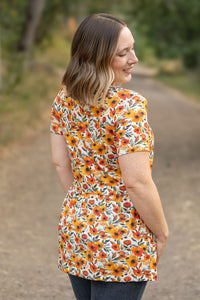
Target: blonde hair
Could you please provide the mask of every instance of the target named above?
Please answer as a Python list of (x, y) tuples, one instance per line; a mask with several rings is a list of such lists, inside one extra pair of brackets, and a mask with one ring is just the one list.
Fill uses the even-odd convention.
[(112, 61), (117, 50), (117, 45), (119, 34), (122, 28), (128, 25), (120, 19), (107, 14), (93, 14), (85, 19), (78, 28), (73, 39), (71, 49), (71, 58), (63, 78), (63, 83), (67, 88), (67, 95), (78, 100), (82, 103), (97, 106), (101, 106), (109, 88), (111, 86), (114, 79), (114, 74), (111, 65)]

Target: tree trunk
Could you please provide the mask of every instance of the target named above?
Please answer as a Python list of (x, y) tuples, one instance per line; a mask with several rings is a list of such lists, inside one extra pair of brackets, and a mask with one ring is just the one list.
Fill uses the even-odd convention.
[(46, 0), (29, 0), (26, 17), (25, 23), (24, 23), (21, 36), (18, 45), (17, 49), (19, 52), (23, 52), (27, 55), (29, 53), (34, 42), (36, 33), (36, 29), (39, 23), (43, 10), (45, 6)]

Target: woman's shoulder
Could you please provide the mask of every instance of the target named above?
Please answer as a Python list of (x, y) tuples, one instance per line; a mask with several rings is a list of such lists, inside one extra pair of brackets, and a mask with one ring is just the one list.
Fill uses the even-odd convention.
[(111, 87), (109, 90), (109, 98), (108, 96), (109, 101), (113, 102), (117, 102), (117, 106), (122, 106), (121, 105), (127, 108), (129, 108), (137, 106), (147, 106), (147, 100), (143, 95), (136, 91), (120, 87)]

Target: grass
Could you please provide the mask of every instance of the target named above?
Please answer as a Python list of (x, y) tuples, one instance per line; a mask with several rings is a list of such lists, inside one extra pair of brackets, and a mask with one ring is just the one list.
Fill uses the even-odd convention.
[[(0, 149), (7, 149), (9, 145), (14, 145), (30, 137), (37, 132), (38, 129), (48, 127), (50, 118), (50, 111), (53, 100), (61, 86), (62, 72), (58, 72), (59, 70), (63, 71), (66, 66), (67, 59), (69, 56), (68, 44), (62, 36), (55, 35), (55, 37), (49, 46), (41, 49), (36, 49), (34, 55), (34, 61), (31, 62), (31, 67), (24, 73), (21, 81), (16, 85), (8, 85), (1, 91), (0, 96)], [(7, 75), (8, 81), (12, 74), (8, 73)]]

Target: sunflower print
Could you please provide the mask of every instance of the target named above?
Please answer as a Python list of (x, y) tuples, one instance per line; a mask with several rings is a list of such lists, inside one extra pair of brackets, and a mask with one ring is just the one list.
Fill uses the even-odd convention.
[(65, 137), (74, 176), (74, 181), (63, 201), (58, 228), (59, 236), (59, 254), (58, 265), (63, 272), (93, 280), (122, 282), (137, 281), (157, 281), (157, 254), (155, 237), (142, 220), (130, 199), (123, 181), (119, 165), (119, 156), (139, 151), (146, 151), (150, 152), (149, 167), (152, 169), (154, 137), (147, 120), (147, 100), (141, 95), (133, 91), (117, 87), (110, 87), (102, 109), (83, 104), (67, 96), (67, 88), (63, 87), (55, 99), (52, 107), (50, 131), (55, 134), (59, 134)]

